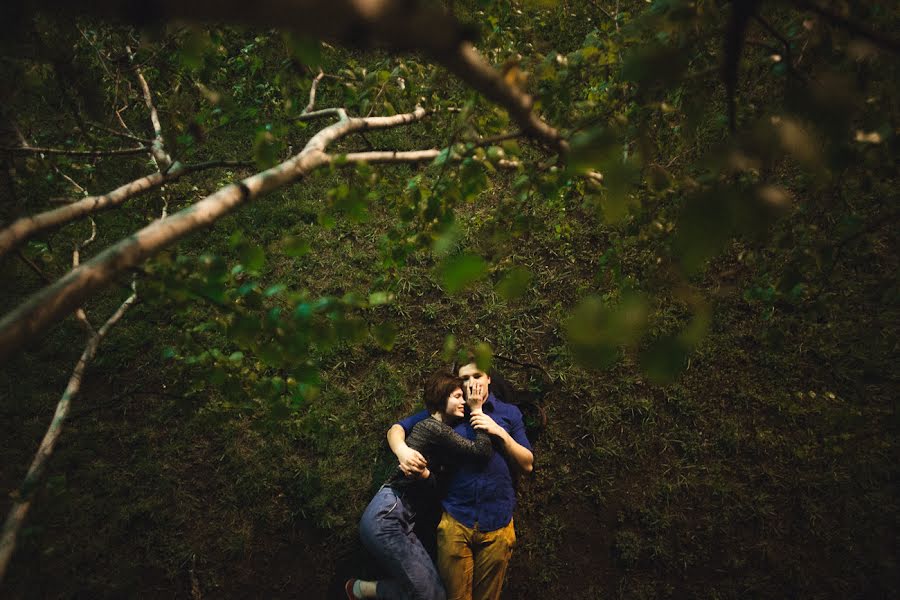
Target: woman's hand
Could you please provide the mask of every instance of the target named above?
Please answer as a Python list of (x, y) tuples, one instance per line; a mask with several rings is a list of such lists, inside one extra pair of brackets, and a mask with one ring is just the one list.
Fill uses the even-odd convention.
[(507, 432), (489, 416), (482, 412), (472, 413), (470, 421), (473, 428), (484, 431), (490, 435), (493, 435), (502, 437)]
[(405, 476), (423, 477), (423, 473), (427, 471), (427, 462), (423, 455), (418, 451), (406, 446), (398, 452), (397, 456), (400, 468)]

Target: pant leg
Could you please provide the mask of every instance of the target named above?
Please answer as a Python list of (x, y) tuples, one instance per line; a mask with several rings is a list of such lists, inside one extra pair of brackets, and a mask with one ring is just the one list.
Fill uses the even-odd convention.
[(392, 578), (379, 581), (377, 585), (377, 598), (397, 600), (445, 600), (445, 593), (436, 568), (424, 547), (413, 532), (414, 516), (400, 498), (398, 498), (389, 486), (378, 491), (364, 513), (360, 525), (360, 534), (364, 544), (387, 570)]
[(474, 549), (473, 600), (499, 600), (508, 566), (516, 540), (513, 520), (508, 525), (498, 530), (482, 533), (476, 533)]
[(444, 511), (437, 532), (437, 546), (438, 568), (447, 593), (447, 600), (472, 600), (472, 578), (474, 569), (473, 556), (471, 545), (473, 530), (466, 527)]

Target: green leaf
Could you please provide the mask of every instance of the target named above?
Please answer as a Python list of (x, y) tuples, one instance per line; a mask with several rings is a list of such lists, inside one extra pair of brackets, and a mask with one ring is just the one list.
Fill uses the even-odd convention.
[(479, 370), (486, 372), (490, 370), (492, 363), (493, 353), (490, 345), (485, 342), (479, 342), (476, 346), (473, 352), (475, 359), (475, 363)]
[(291, 33), (285, 33), (284, 38), (287, 49), (292, 58), (305, 65), (313, 68), (318, 67), (322, 64), (321, 46), (321, 42), (315, 39), (304, 36)]
[(646, 301), (641, 295), (631, 293), (623, 296), (617, 306), (610, 306), (598, 297), (590, 296), (584, 299), (576, 308), (564, 324), (568, 343), (577, 361), (585, 366), (593, 368), (610, 368), (618, 358), (620, 346), (635, 344), (646, 327), (647, 311)]
[(390, 302), (393, 298), (393, 294), (389, 292), (380, 291), (378, 292), (373, 292), (369, 297), (369, 306), (376, 306), (386, 304)]
[(640, 361), (642, 370), (653, 382), (661, 384), (670, 383), (683, 371), (687, 363), (688, 349), (681, 340), (673, 336), (666, 336), (655, 341), (641, 354)]
[(375, 326), (372, 330), (372, 334), (379, 346), (384, 349), (390, 351), (393, 347), (396, 341), (397, 333), (395, 326), (390, 323), (383, 323)]
[(448, 334), (445, 338), (442, 351), (442, 359), (448, 363), (452, 361), (457, 350), (457, 344), (456, 337), (452, 334)]
[(298, 236), (287, 236), (282, 241), (282, 247), (285, 254), (292, 257), (299, 257), (303, 256), (311, 251), (311, 246), (308, 241)]
[(487, 264), (481, 257), (471, 254), (462, 254), (446, 261), (441, 270), (441, 279), (444, 289), (450, 293), (457, 293), (472, 283), (485, 277), (487, 273)]
[(238, 363), (242, 361), (244, 357), (244, 356), (243, 352), (237, 351), (231, 354), (228, 359), (229, 361)]
[(281, 145), (272, 133), (266, 130), (257, 132), (253, 146), (253, 154), (256, 164), (259, 169), (267, 169), (278, 163), (281, 152)]
[(502, 297), (508, 300), (514, 299), (523, 295), (529, 287), (533, 277), (532, 273), (527, 269), (520, 267), (514, 267), (508, 271), (496, 286), (497, 293)]
[(620, 147), (613, 132), (606, 128), (598, 127), (575, 135), (571, 143), (571, 151), (568, 158), (569, 168), (575, 172), (584, 172), (601, 167), (604, 163), (608, 162), (617, 155)]
[(259, 272), (265, 264), (266, 257), (264, 249), (258, 245), (244, 244), (239, 250), (239, 258), (246, 271), (251, 272)]
[(271, 286), (265, 290), (264, 295), (266, 297), (271, 297), (276, 295), (288, 288), (285, 284), (280, 283)]

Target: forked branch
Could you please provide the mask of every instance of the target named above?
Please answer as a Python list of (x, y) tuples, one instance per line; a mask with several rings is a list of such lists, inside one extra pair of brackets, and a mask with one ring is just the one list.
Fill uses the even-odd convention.
[(27, 341), (40, 334), (53, 323), (63, 318), (83, 302), (90, 295), (109, 284), (116, 275), (140, 265), (146, 259), (191, 233), (211, 225), (220, 218), (257, 197), (296, 181), (318, 168), (331, 163), (332, 157), (325, 153), (329, 144), (353, 132), (394, 127), (419, 121), (428, 113), (418, 106), (414, 112), (384, 117), (343, 119), (319, 131), (307, 144), (301, 153), (276, 166), (223, 188), (198, 202), (164, 219), (155, 221), (132, 235), (111, 246), (49, 286), (34, 294), (0, 321), (0, 362), (18, 349)]
[(86, 197), (82, 199), (48, 211), (19, 219), (6, 228), (0, 231), (0, 258), (37, 234), (51, 230), (93, 214), (118, 206), (132, 198), (189, 174), (213, 168), (224, 167), (249, 167), (252, 163), (237, 161), (212, 161), (188, 166), (177, 165), (167, 173), (154, 173), (125, 184), (103, 195)]

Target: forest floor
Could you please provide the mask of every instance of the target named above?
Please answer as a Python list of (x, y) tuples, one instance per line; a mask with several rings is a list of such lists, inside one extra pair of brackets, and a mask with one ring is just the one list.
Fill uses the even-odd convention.
[[(372, 573), (357, 540), (357, 519), (392, 463), (383, 436), (390, 423), (418, 408), (418, 384), (438, 365), (445, 334), (454, 331), (463, 343), (488, 339), (497, 353), (546, 366), (549, 382), (512, 369), (508, 377), (522, 387), (542, 385), (546, 428), (536, 428), (536, 473), (521, 484), (516, 519), (518, 541), (504, 598), (600, 598), (889, 597), (897, 588), (897, 436), (895, 371), (888, 362), (886, 328), (892, 317), (876, 301), (877, 266), (836, 275), (856, 278), (821, 320), (789, 307), (772, 314), (740, 293), (753, 281), (734, 259), (739, 247), (715, 263), (699, 286), (714, 305), (714, 323), (683, 374), (669, 386), (648, 382), (629, 355), (608, 371), (587, 371), (574, 364), (564, 347), (560, 323), (579, 293), (589, 288), (603, 294), (603, 229), (581, 215), (561, 217), (570, 233), (526, 236), (509, 259), (532, 266), (537, 286), (518, 302), (499, 301), (486, 280), (462, 295), (446, 296), (437, 286), (429, 259), (410, 267), (389, 311), (400, 333), (392, 351), (371, 346), (339, 348), (326, 359), (321, 397), (283, 418), (231, 407), (212, 390), (189, 390), (190, 373), (161, 357), (182, 324), (153, 305), (141, 305), (109, 340), (88, 377), (52, 463), (47, 486), (37, 498), (6, 583), (7, 597), (196, 597), (194, 587), (205, 597), (336, 597), (344, 576)], [(79, 330), (70, 322), (3, 373), (2, 395), (15, 401), (4, 406), (0, 485), (16, 488), (79, 349)], [(339, 225), (328, 233), (303, 222), (293, 228), (310, 237), (318, 252), (305, 258), (301, 284), (318, 293), (340, 293), (372, 278), (373, 238), (359, 225)], [(497, 227), (489, 200), (461, 216), (471, 246), (487, 253)], [(651, 316), (662, 330), (684, 317), (677, 299), (661, 297)], [(643, 249), (634, 248), (618, 267), (638, 275)], [(285, 231), (265, 229), (254, 232), (263, 244), (274, 243)], [(316, 198), (294, 196), (297, 211), (315, 210)]]

